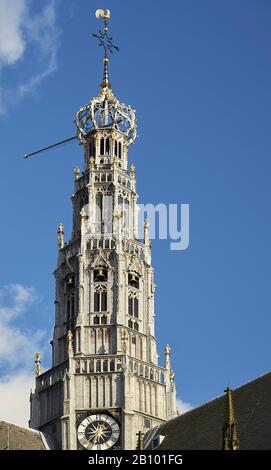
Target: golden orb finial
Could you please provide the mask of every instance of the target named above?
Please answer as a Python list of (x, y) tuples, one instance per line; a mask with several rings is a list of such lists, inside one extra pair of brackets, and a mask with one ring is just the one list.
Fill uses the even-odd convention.
[(80, 170), (78, 166), (77, 165), (74, 169), (74, 175), (76, 180), (79, 179), (80, 175)]
[(135, 176), (135, 172), (136, 168), (134, 164), (132, 164), (130, 168), (130, 176), (133, 176), (131, 177)]

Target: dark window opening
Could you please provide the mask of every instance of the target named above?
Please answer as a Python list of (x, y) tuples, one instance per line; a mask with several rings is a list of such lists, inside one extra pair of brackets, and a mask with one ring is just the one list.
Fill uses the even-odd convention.
[(139, 276), (138, 276), (134, 273), (129, 273), (128, 276), (128, 284), (133, 287), (139, 289)]
[(105, 315), (104, 314), (101, 318), (101, 324), (106, 325), (107, 323), (107, 316)]
[(110, 143), (109, 138), (106, 138), (106, 154), (109, 155), (110, 151)]
[(101, 268), (99, 268), (94, 270), (94, 282), (106, 282), (107, 280), (107, 269)]
[(94, 325), (99, 325), (100, 324), (100, 320), (98, 316), (95, 316), (93, 320)]
[(104, 138), (102, 138), (100, 142), (100, 155), (104, 155)]
[(129, 315), (133, 315), (133, 298), (131, 297), (129, 297), (129, 306), (128, 311)]
[(74, 287), (75, 282), (74, 281), (74, 276), (71, 275), (67, 277), (65, 283), (66, 281), (66, 285), (68, 291), (69, 290)]

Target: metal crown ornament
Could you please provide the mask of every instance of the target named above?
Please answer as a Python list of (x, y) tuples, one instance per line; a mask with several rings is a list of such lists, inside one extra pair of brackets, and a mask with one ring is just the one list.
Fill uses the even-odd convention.
[(75, 122), (77, 127), (78, 137), (81, 143), (85, 143), (89, 134), (94, 130), (111, 128), (116, 130), (123, 134), (127, 139), (128, 146), (135, 141), (137, 136), (137, 127), (135, 110), (130, 106), (120, 102), (114, 95), (111, 89), (111, 85), (109, 78), (108, 66), (109, 62), (108, 53), (112, 54), (114, 50), (119, 51), (119, 47), (113, 44), (113, 38), (108, 35), (108, 21), (110, 17), (110, 10), (105, 11), (100, 9), (96, 11), (96, 17), (101, 18), (104, 22), (104, 26), (103, 30), (99, 30), (98, 34), (92, 32), (92, 36), (99, 40), (99, 47), (104, 48), (104, 70), (103, 81), (101, 84), (101, 89), (99, 95), (93, 98), (88, 105), (81, 107), (76, 114)]

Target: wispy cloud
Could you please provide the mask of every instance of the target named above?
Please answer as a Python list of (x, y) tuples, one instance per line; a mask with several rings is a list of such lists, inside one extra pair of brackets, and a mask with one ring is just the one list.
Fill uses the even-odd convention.
[[(56, 7), (55, 0), (49, 0), (45, 6), (37, 12), (32, 0), (0, 0), (0, 113), (5, 113), (9, 105), (18, 103), (27, 94), (35, 92), (43, 80), (51, 74), (57, 69), (57, 55), (60, 34), (56, 20)], [(15, 64), (24, 67), (25, 57), (31, 53), (31, 67), (27, 64), (25, 67), (28, 72), (26, 78), (11, 87), (3, 84), (4, 78), (7, 70), (10, 74), (11, 66), (15, 76)]]
[(0, 384), (0, 418), (17, 424), (26, 425), (29, 418), (29, 394), (34, 382), (34, 355), (36, 351), (43, 351), (43, 344), (46, 337), (45, 331), (36, 330), (30, 327), (26, 328), (21, 325), (31, 324), (26, 316), (31, 314), (34, 306), (41, 303), (41, 298), (33, 288), (28, 288), (20, 284), (11, 284), (0, 289), (0, 369), (1, 373)]
[(185, 413), (193, 408), (193, 406), (189, 403), (185, 402), (178, 398), (177, 399), (177, 410), (179, 414), (180, 415)]
[(27, 427), (30, 414), (30, 403), (29, 405), (30, 389), (34, 387), (34, 375), (26, 372), (21, 371), (20, 373), (13, 376), (7, 376), (0, 381), (0, 419), (11, 423)]
[(25, 0), (0, 0), (0, 65), (10, 65), (15, 63), (22, 57), (25, 50), (25, 40), (23, 36), (22, 26), (23, 20), (26, 15), (27, 9), (27, 5)]
[(12, 370), (22, 367), (29, 363), (33, 364), (33, 353), (37, 350), (44, 335), (43, 330), (33, 331), (22, 327), (22, 322), (17, 322), (18, 318), (26, 315), (32, 304), (40, 302), (40, 299), (33, 288), (27, 288), (19, 284), (11, 284), (0, 289), (0, 369), (3, 370), (7, 369)]

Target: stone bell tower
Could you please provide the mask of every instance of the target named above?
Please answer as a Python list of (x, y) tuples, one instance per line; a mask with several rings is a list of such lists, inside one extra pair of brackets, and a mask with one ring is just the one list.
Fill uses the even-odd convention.
[(99, 94), (76, 114), (77, 137), (84, 147), (84, 167), (82, 173), (77, 166), (74, 171), (73, 218), (73, 228), (70, 241), (65, 242), (63, 225), (59, 224), (58, 235), (59, 256), (55, 276), (56, 280), (55, 323), (52, 345), (52, 368), (41, 374), (40, 357), (36, 356), (36, 390), (31, 396), (31, 411), (30, 426), (47, 434), (55, 448), (99, 450), (108, 449), (135, 449), (138, 431), (145, 432), (176, 415), (176, 394), (173, 373), (170, 362), (170, 346), (166, 346), (164, 367), (158, 366), (154, 320), (154, 273), (151, 264), (151, 251), (148, 222), (144, 226), (144, 241), (138, 240), (137, 213), (137, 199), (135, 169), (133, 165), (128, 170), (128, 148), (136, 140), (136, 119), (134, 110), (117, 99), (112, 92), (108, 71), (108, 52), (117, 49), (108, 33), (109, 11), (97, 10), (96, 15), (104, 20), (104, 29), (97, 34), (93, 34), (104, 48), (104, 75)]

